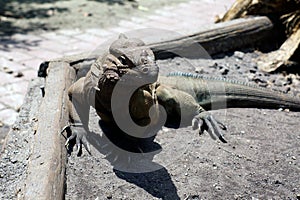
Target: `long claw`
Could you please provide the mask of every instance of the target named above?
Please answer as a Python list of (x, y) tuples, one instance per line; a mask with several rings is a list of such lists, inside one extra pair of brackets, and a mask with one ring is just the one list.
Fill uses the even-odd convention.
[(211, 121), (211, 125), (212, 124), (215, 135), (217, 135), (217, 136), (223, 143), (227, 143), (227, 142), (224, 138), (222, 133), (220, 129), (220, 123), (210, 115), (208, 116), (210, 123)]
[(227, 129), (226, 125), (225, 125), (217, 119), (215, 117), (214, 120), (218, 123), (219, 127), (223, 130), (227, 130)]
[(216, 140), (216, 138), (214, 134), (215, 133), (214, 128), (209, 120), (210, 119), (205, 118), (204, 121), (208, 127), (207, 131), (212, 139), (215, 140)]
[[(86, 134), (84, 128), (83, 130), (82, 124), (72, 124), (64, 127), (61, 132), (62, 134), (65, 130), (66, 131), (69, 133), (71, 133), (71, 136), (67, 138), (66, 139), (65, 145), (68, 151), (70, 150), (69, 148), (71, 140), (74, 140), (75, 138), (76, 153), (78, 156), (81, 155), (82, 149), (82, 144), (90, 155), (91, 155), (91, 153), (89, 143), (86, 138)], [(80, 127), (79, 131), (75, 128), (79, 128)]]
[(205, 111), (194, 117), (193, 121), (192, 122), (193, 129), (199, 129), (199, 134), (203, 133), (205, 129), (207, 131), (212, 139), (216, 140), (217, 138), (224, 143), (227, 143), (222, 133), (221, 129), (226, 130), (226, 126), (222, 123), (214, 118), (211, 114)]

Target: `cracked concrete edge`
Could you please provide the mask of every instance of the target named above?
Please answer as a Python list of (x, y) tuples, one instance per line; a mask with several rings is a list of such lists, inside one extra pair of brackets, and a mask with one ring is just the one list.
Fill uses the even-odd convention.
[[(36, 121), (42, 97), (40, 90), (40, 86), (43, 85), (43, 79), (39, 78), (30, 81), (23, 106), (22, 107), (19, 115), (16, 121), (11, 128), (5, 139), (2, 150), (0, 156), (0, 172), (1, 176), (0, 181), (0, 191), (3, 191), (3, 199), (22, 199), (24, 195), (24, 188), (26, 176), (26, 172), (29, 162), (28, 158), (32, 155), (31, 147), (32, 145), (36, 127), (37, 127), (37, 121)], [(1, 192), (0, 193), (0, 199), (2, 199)]]

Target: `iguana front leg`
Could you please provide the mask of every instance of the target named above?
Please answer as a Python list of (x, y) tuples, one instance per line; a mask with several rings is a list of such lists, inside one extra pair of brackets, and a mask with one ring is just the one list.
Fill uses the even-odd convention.
[[(122, 64), (117, 58), (110, 54), (108, 54), (103, 58), (99, 58), (91, 67), (89, 71), (86, 76), (81, 78), (71, 85), (68, 91), (69, 98), (68, 107), (71, 124), (63, 129), (69, 130), (71, 132), (71, 136), (67, 138), (66, 145), (68, 147), (71, 140), (76, 139), (77, 153), (78, 155), (81, 150), (82, 143), (90, 154), (89, 145), (87, 139), (87, 132), (89, 132), (89, 126), (88, 128), (90, 107), (91, 106), (97, 109), (97, 113), (104, 113), (101, 109), (99, 111), (97, 104), (101, 104), (101, 99), (96, 99), (98, 95), (96, 94), (100, 92), (98, 86), (99, 76), (105, 76), (107, 80), (112, 82), (117, 81), (119, 75), (115, 73)], [(104, 118), (105, 118), (105, 115), (100, 115)]]
[(221, 129), (227, 129), (224, 125), (213, 117), (210, 113), (202, 108), (191, 95), (185, 92), (168, 86), (160, 85), (157, 89), (156, 94), (157, 92), (157, 97), (160, 104), (164, 107), (167, 114), (167, 119), (166, 126), (172, 126), (176, 125), (183, 126), (190, 125), (192, 121), (193, 129), (198, 129), (200, 135), (206, 130), (213, 139), (219, 138), (222, 142), (227, 143), (223, 136)]
[(86, 136), (86, 132), (89, 131), (88, 125), (89, 117), (90, 106), (86, 100), (85, 98), (84, 83), (86, 77), (83, 77), (71, 85), (68, 91), (69, 98), (68, 105), (69, 115), (71, 124), (68, 125), (63, 128), (62, 132), (66, 131), (71, 134), (67, 139), (65, 145), (68, 150), (69, 150), (69, 145), (71, 140), (76, 139), (77, 155), (79, 155), (81, 150), (81, 145), (83, 144), (88, 152), (89, 153), (90, 153), (90, 149)]

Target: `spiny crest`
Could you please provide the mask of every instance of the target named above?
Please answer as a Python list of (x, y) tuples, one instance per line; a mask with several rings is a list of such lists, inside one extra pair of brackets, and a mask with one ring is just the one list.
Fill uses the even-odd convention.
[[(199, 74), (194, 73), (178, 72), (172, 72), (167, 75), (168, 76), (179, 76), (196, 79), (201, 79), (205, 80), (218, 81), (226, 82), (228, 83), (241, 85), (258, 89), (268, 91), (270, 91), (282, 94), (284, 92), (276, 90), (272, 89), (265, 88), (245, 82), (237, 80), (230, 79), (219, 77), (214, 77), (206, 76)], [(285, 94), (293, 97), (295, 96), (293, 95), (289, 94)]]

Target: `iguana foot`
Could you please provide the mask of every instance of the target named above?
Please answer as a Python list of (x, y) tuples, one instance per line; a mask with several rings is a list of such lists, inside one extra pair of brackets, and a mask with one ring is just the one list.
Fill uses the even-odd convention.
[(220, 139), (223, 143), (227, 143), (227, 141), (225, 140), (223, 135), (221, 129), (226, 130), (226, 126), (222, 123), (214, 118), (209, 112), (206, 111), (202, 112), (193, 118), (192, 125), (194, 130), (199, 129), (199, 134), (202, 134), (204, 131), (205, 130), (208, 132), (212, 139), (216, 140), (216, 137)]
[(67, 125), (62, 129), (61, 133), (63, 133), (65, 131), (69, 134), (71, 135), (65, 139), (67, 139), (65, 143), (65, 145), (68, 151), (71, 151), (72, 148), (69, 147), (74, 145), (70, 145), (71, 141), (75, 139), (76, 144), (76, 153), (79, 157), (81, 155), (82, 151), (82, 144), (90, 155), (91, 155), (90, 147), (86, 137), (86, 132), (82, 124), (69, 124), (71, 125)]

